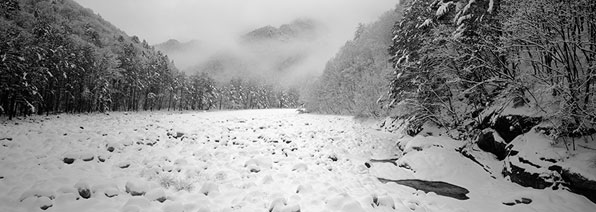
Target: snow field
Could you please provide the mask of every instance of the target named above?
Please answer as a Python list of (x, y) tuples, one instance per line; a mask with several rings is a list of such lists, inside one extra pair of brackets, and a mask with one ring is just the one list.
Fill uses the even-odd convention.
[[(442, 137), (412, 137), (376, 131), (369, 125), (356, 122), (352, 117), (298, 114), (293, 110), (261, 110), (257, 111), (122, 113), (79, 115), (40, 116), (0, 125), (0, 211), (127, 211), (205, 212), (210, 211), (276, 211), (285, 212), (308, 211), (561, 211), (583, 211), (596, 208), (593, 203), (566, 191), (534, 190), (515, 185), (501, 178), (494, 179), (478, 165), (452, 150), (462, 143)], [(376, 177), (392, 179), (416, 179), (444, 181), (468, 188), (470, 199), (463, 201), (417, 190), (393, 183), (381, 183)], [(523, 198), (531, 198), (533, 203), (508, 206), (502, 203)], [(384, 159), (399, 158), (393, 163), (370, 162), (370, 159)], [(396, 146), (404, 148), (403, 154)]]

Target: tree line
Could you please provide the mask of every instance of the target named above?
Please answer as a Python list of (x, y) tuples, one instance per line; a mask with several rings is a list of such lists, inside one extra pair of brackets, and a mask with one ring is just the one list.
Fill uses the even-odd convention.
[(87, 112), (157, 110), (163, 109), (176, 110), (237, 109), (279, 107), (295, 107), (298, 103), (297, 92), (259, 82), (239, 78), (226, 82), (215, 82), (209, 75), (198, 73), (188, 76), (175, 68), (173, 61), (137, 36), (129, 36), (89, 10), (70, 0), (7, 0), (0, 3), (0, 74), (0, 113), (12, 117), (17, 115), (58, 113), (63, 112), (76, 113)]

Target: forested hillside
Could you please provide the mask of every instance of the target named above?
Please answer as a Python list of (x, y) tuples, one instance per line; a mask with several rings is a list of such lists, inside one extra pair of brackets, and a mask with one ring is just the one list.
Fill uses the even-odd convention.
[(360, 24), (352, 40), (347, 42), (335, 56), (328, 62), (322, 75), (310, 88), (305, 98), (307, 102), (306, 106), (308, 110), (317, 112), (339, 114), (346, 114), (378, 117), (387, 115), (387, 110), (382, 108), (378, 101), (387, 91), (389, 83), (388, 78), (393, 69), (389, 61), (390, 57), (387, 53), (387, 49), (393, 39), (391, 34), (394, 23), (401, 18), (401, 10), (397, 9), (384, 13), (376, 22), (369, 24)]
[(473, 128), (484, 128), (487, 121), (503, 115), (519, 115), (536, 118), (534, 124), (542, 122), (549, 133), (556, 136), (584, 135), (594, 130), (596, 119), (595, 85), (596, 81), (596, 2), (587, 0), (573, 1), (550, 0), (546, 1), (517, 1), (495, 0), (470, 1), (415, 0), (405, 2), (404, 19), (395, 25), (393, 43), (390, 50), (395, 69), (391, 79), (390, 94), (391, 106), (402, 109), (401, 117), (411, 119), (411, 128), (417, 128), (427, 121), (432, 121), (440, 126), (465, 132)]
[[(576, 1), (517, 1), (495, 0), (469, 1), (425, 0), (409, 0), (401, 2), (395, 12), (385, 14), (377, 23), (359, 26), (354, 40), (348, 42), (334, 58), (328, 62), (325, 72), (314, 85), (307, 100), (309, 110), (327, 113), (374, 115), (385, 114), (409, 120), (409, 128), (414, 132), (429, 121), (445, 128), (473, 134), (469, 129), (482, 129), (494, 122), (498, 116), (511, 115), (522, 115), (532, 119), (534, 124), (543, 123), (552, 135), (584, 135), (594, 131), (596, 120), (595, 84), (596, 80), (596, 3), (588, 0)], [(385, 59), (390, 59), (391, 67), (386, 67)]]
[(218, 87), (208, 75), (200, 74), (188, 76), (178, 71), (167, 56), (157, 51), (145, 41), (136, 36), (129, 36), (91, 11), (70, 0), (5, 0), (0, 5), (0, 58), (0, 113), (10, 117), (35, 113), (82, 112), (117, 110), (183, 109), (282, 107), (298, 104), (287, 99), (293, 95), (286, 92), (272, 94), (259, 101), (273, 102), (267, 104), (252, 100), (264, 89), (251, 86), (249, 82), (240, 79), (229, 85)]

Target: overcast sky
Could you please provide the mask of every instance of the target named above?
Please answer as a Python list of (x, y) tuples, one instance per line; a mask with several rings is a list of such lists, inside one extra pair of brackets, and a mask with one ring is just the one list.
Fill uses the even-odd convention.
[(398, 0), (75, 0), (83, 6), (91, 9), (130, 35), (137, 35), (151, 44), (157, 44), (172, 38), (184, 41), (196, 39), (206, 42), (221, 42), (260, 27), (270, 25), (277, 27), (282, 24), (288, 23), (297, 18), (313, 18), (321, 21), (330, 27), (331, 33), (339, 39), (346, 40), (351, 38), (358, 23), (368, 23), (373, 21), (384, 12), (394, 7)]

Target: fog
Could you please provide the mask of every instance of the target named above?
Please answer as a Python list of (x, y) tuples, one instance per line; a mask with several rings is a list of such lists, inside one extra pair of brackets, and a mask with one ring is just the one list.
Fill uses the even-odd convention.
[[(130, 35), (136, 35), (154, 45), (173, 39), (183, 42), (198, 40), (197, 48), (169, 54), (179, 68), (187, 72), (196, 71), (203, 63), (223, 54), (234, 55), (243, 68), (233, 67), (234, 71), (241, 73), (240, 69), (250, 74), (272, 77), (288, 82), (288, 78), (306, 76), (322, 72), (326, 63), (346, 41), (352, 38), (358, 23), (369, 23), (376, 20), (383, 12), (391, 10), (399, 0), (235, 0), (75, 0), (80, 4), (91, 9)], [(247, 46), (247, 44), (240, 41), (242, 36), (256, 29), (266, 26), (280, 27), (297, 19), (311, 19), (318, 22), (317, 37), (306, 41), (281, 42), (279, 46), (264, 49), (264, 53), (253, 51), (262, 47)], [(301, 60), (281, 71), (272, 65), (277, 63), (275, 55), (296, 54), (305, 54)]]

